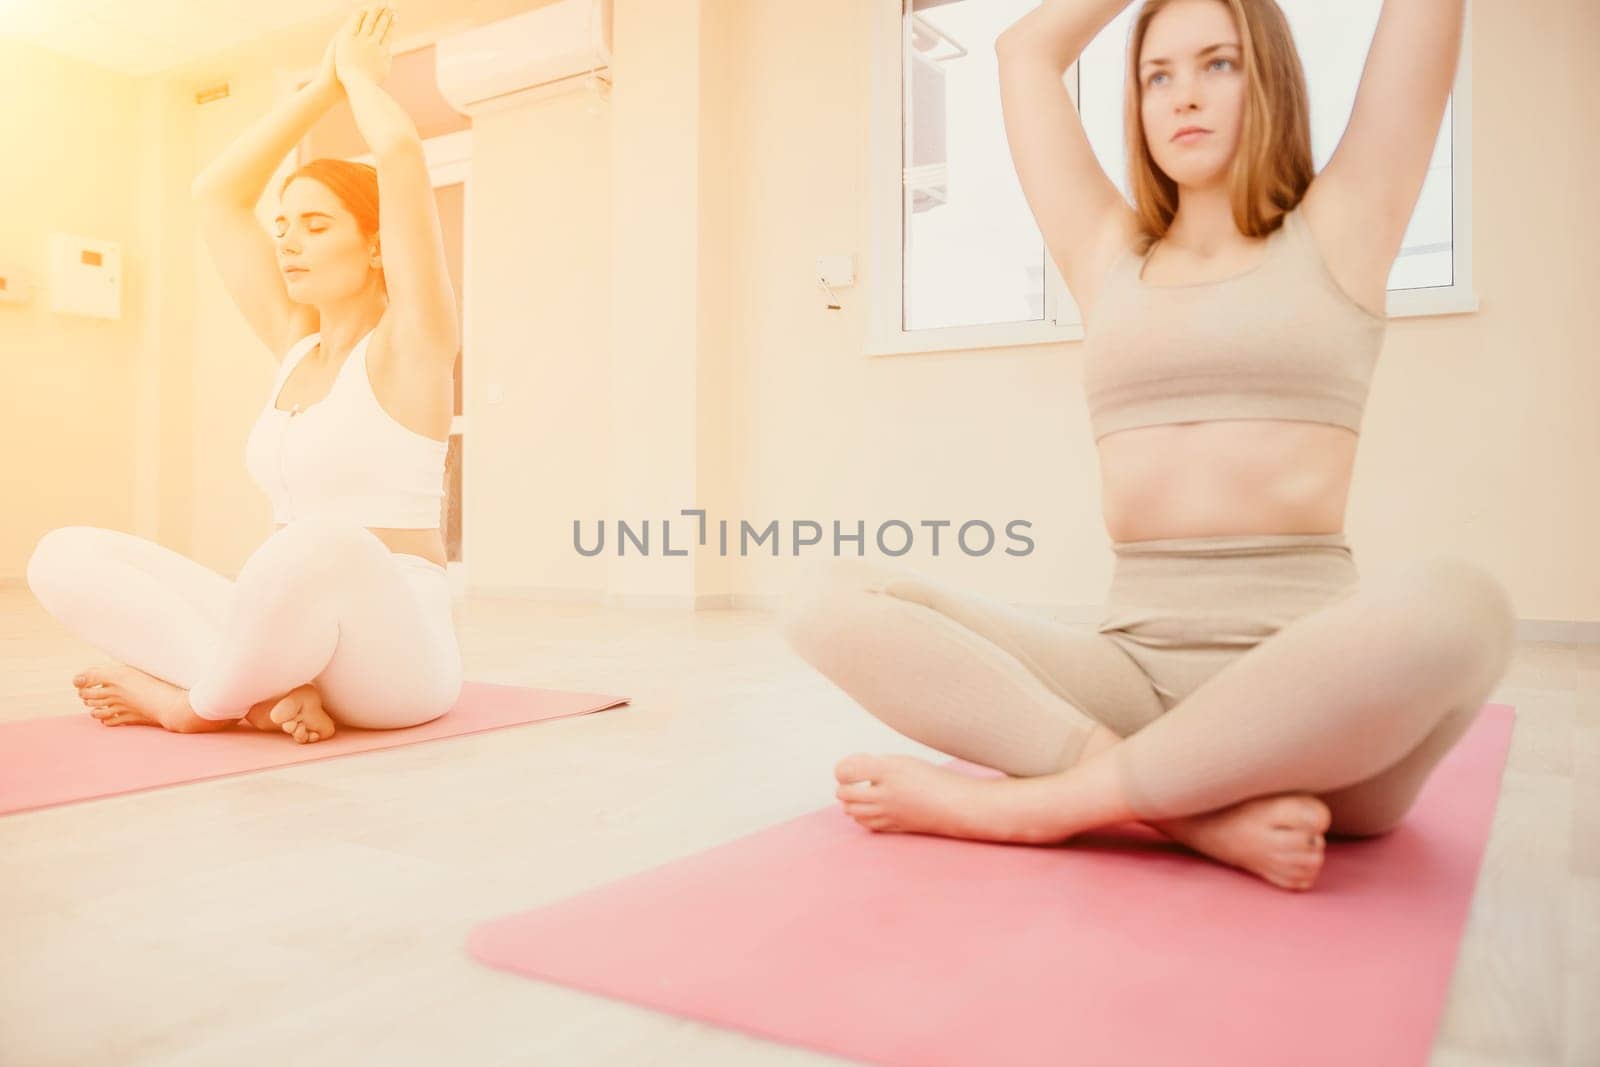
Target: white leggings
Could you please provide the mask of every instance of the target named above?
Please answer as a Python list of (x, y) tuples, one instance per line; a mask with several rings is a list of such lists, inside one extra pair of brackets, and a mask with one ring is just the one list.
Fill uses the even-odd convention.
[(76, 635), (113, 658), (189, 691), (189, 704), (200, 717), (217, 721), (242, 719), (253, 705), (307, 683), (316, 685), (324, 707), (339, 724), (368, 729), (403, 728), (435, 719), (454, 706), (462, 686), (462, 670), (446, 569), (420, 556), (395, 553), (365, 527), (328, 519), (309, 518), (293, 521), (274, 533), (249, 558), (234, 581), (152, 541), (115, 530), (81, 526), (61, 527), (41, 537), (27, 565), (27, 584), (46, 610)]

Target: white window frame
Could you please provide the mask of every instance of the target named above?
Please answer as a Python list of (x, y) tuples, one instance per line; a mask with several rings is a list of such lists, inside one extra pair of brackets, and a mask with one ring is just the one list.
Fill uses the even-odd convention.
[[(903, 328), (903, 243), (906, 224), (902, 151), (904, 134), (903, 59), (903, 0), (873, 0), (870, 76), (869, 193), (865, 205), (870, 261), (869, 320), (863, 355), (868, 357), (924, 352), (997, 348), (1080, 340), (1086, 335), (1081, 314), (1047, 250), (1043, 252), (1045, 271), (1044, 320), (908, 330)], [(1450, 102), (1451, 142), (1453, 285), (1386, 290), (1387, 318), (1475, 313), (1480, 307), (1473, 285), (1471, 211), (1471, 22), (1469, 1), (1464, 20), (1461, 52)], [(1074, 106), (1078, 103), (1078, 62), (1073, 62), (1065, 77)]]

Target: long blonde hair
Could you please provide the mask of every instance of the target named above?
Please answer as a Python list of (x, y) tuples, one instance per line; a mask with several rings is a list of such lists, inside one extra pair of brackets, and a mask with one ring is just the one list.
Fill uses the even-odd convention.
[[(1282, 214), (1297, 205), (1314, 177), (1310, 140), (1308, 97), (1303, 67), (1286, 19), (1275, 0), (1214, 0), (1230, 8), (1239, 34), (1247, 85), (1240, 142), (1228, 175), (1230, 199), (1235, 224), (1244, 235), (1261, 236), (1279, 227)], [(1145, 0), (1131, 28), (1125, 65), (1124, 128), (1131, 192), (1146, 242), (1166, 235), (1178, 207), (1177, 183), (1160, 171), (1149, 151), (1141, 119), (1142, 83), (1138, 75), (1138, 60), (1151, 19), (1177, 0)], [(1278, 213), (1268, 214), (1266, 204), (1276, 206)]]

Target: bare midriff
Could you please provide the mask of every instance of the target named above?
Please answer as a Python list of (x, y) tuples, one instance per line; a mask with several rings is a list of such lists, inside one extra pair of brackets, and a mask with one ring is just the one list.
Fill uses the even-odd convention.
[[(380, 539), (392, 552), (420, 556), (442, 566), (447, 565), (443, 536), (439, 529), (418, 529), (372, 528), (368, 530)], [(284, 524), (275, 524), (274, 532), (283, 529)]]
[(1170, 424), (1135, 428), (1108, 433), (1098, 441), (1104, 523), (1113, 542), (1245, 534), (1308, 534), (1341, 532), (1359, 435), (1341, 426), (1303, 421), (1247, 419)]

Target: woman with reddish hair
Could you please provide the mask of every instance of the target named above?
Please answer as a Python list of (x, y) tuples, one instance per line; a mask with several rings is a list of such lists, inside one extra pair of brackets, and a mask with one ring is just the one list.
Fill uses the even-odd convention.
[[(82, 700), (105, 725), (147, 724), (185, 733), (224, 729), (241, 722), (310, 743), (330, 737), (340, 724), (373, 729), (405, 727), (438, 718), (456, 702), (463, 681), (440, 520), (458, 338), (457, 312), (422, 145), (412, 121), (380, 85), (389, 72), (393, 9), (377, 4), (353, 13), (331, 40), (314, 79), (230, 145), (192, 184), (201, 224), (223, 284), (280, 367), (245, 447), (248, 472), (273, 501), (274, 530), (232, 580), (154, 542), (118, 531), (78, 526), (55, 529), (41, 538), (28, 563), (28, 584), (46, 609), (76, 634), (121, 663), (85, 670), (73, 679)], [(277, 191), (281, 205), (270, 239), (260, 228), (253, 210), (279, 162), (343, 94), (377, 166), (317, 158), (294, 170)]]

